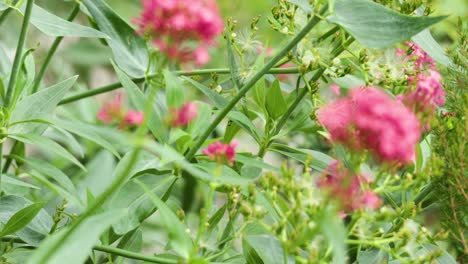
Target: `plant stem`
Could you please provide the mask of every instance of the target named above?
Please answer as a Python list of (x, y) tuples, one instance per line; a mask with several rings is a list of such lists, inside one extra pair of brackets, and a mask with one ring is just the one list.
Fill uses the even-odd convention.
[(22, 26), (18, 42), (15, 56), (10, 77), (6, 94), (5, 101), (5, 106), (8, 107), (12, 104), (10, 101), (15, 89), (16, 83), (20, 70), (20, 66), (26, 39), (29, 26), (30, 19), (34, 0), (27, 0), (27, 2)]
[(195, 144), (190, 150), (186, 156), (187, 160), (191, 160), (202, 145), (212, 132), (231, 110), (244, 96), (255, 84), (259, 80), (279, 61), (307, 35), (313, 27), (314, 28), (321, 19), (315, 16), (293, 39), (258, 72), (242, 87), (236, 95), (222, 111), (217, 115), (215, 119), (199, 138)]
[[(52, 58), (56, 51), (58, 47), (62, 41), (64, 37), (60, 36), (56, 38), (52, 44), (40, 69), (34, 81), (33, 88), (32, 86), (31, 94), (36, 93), (39, 88), (40, 85), (43, 78)], [(75, 4), (74, 8), (73, 9), (69, 15), (67, 19), (68, 21), (72, 21), (78, 14), (80, 10), (80, 4)]]
[(148, 256), (137, 253), (130, 251), (117, 248), (108, 246), (104, 246), (100, 245), (102, 246), (94, 246), (94, 248), (92, 249), (99, 251), (113, 254), (132, 259), (141, 260), (153, 263), (170, 264), (175, 264), (179, 263), (178, 260), (160, 257), (154, 256)]
[[(86, 91), (66, 98), (59, 102), (59, 105), (67, 104), (73, 102), (99, 94), (105, 93), (111, 91), (121, 88), (122, 86), (121, 82), (117, 82), (107, 85)], [(211, 75), (209, 74), (230, 74), (230, 70), (227, 68), (218, 68), (214, 69), (206, 69), (190, 71), (175, 71), (173, 72), (175, 75), (184, 76)], [(266, 73), (271, 74), (294, 74), (299, 73), (299, 68), (295, 67), (290, 68), (272, 68)], [(132, 81), (136, 83), (141, 83), (146, 80), (151, 79), (157, 76), (156, 74), (152, 74), (147, 76), (146, 78), (133, 78)]]
[[(168, 264), (176, 264), (179, 262), (174, 259), (170, 259), (162, 257), (150, 256), (143, 255), (138, 253), (122, 249), (109, 246), (99, 245), (93, 247), (93, 250), (114, 254), (119, 256), (128, 258), (133, 259), (141, 260), (153, 263)], [(28, 244), (18, 237), (13, 237), (7, 236), (2, 238), (1, 236), (0, 241), (5, 242), (11, 242), (15, 243)]]

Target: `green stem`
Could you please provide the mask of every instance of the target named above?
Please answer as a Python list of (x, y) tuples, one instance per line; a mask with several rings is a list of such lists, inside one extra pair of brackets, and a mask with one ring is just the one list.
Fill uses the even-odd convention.
[(335, 26), (320, 37), (317, 40), (317, 42), (320, 42), (326, 39), (332, 35), (340, 29), (340, 27), (339, 26)]
[[(117, 82), (107, 85), (86, 91), (66, 98), (59, 102), (59, 105), (67, 104), (73, 102), (96, 95), (104, 93), (118, 89), (122, 87), (122, 82)], [(176, 75), (183, 76), (211, 75), (212, 74), (230, 74), (230, 70), (227, 68), (219, 68), (215, 69), (206, 69), (190, 71), (176, 71), (172, 72)], [(299, 68), (295, 67), (290, 68), (273, 68), (267, 71), (268, 74), (294, 74), (299, 73)], [(157, 74), (153, 74), (143, 78), (135, 78), (131, 80), (136, 83), (141, 83), (148, 79), (151, 79), (157, 76)]]
[(14, 91), (21, 66), (21, 60), (29, 26), (30, 19), (34, 0), (27, 0), (27, 2), (22, 26), (18, 42), (15, 56), (10, 77), (6, 95), (5, 102), (5, 106), (8, 107), (12, 104), (10, 101)]
[[(52, 44), (40, 69), (38, 74), (35, 79), (34, 82), (31, 92), (32, 93), (36, 93), (39, 88), (39, 87), (47, 69), (50, 63), (52, 58), (56, 51), (58, 47), (62, 41), (64, 37), (62, 36), (56, 38)], [(78, 14), (80, 10), (80, 4), (76, 4), (67, 19), (69, 21), (73, 21)]]
[(152, 263), (169, 264), (175, 264), (179, 263), (178, 260), (160, 257), (154, 256), (148, 256), (137, 253), (130, 251), (112, 247), (108, 246), (104, 246), (100, 245), (102, 246), (94, 246), (94, 248), (92, 249), (99, 251), (113, 254), (132, 259), (141, 260)]
[[(170, 264), (175, 264), (179, 263), (178, 260), (165, 258), (164, 257), (148, 256), (144, 255), (134, 252), (118, 248), (116, 248), (109, 246), (99, 245), (93, 247), (94, 250), (113, 254), (117, 255), (131, 259), (141, 260), (153, 263)], [(26, 244), (26, 242), (21, 239), (17, 237), (5, 236), (7, 237), (1, 237), (0, 240), (2, 242), (10, 242), (22, 244)]]
[(191, 160), (202, 145), (212, 132), (231, 110), (244, 96), (255, 84), (259, 80), (278, 62), (308, 34), (312, 28), (316, 26), (321, 19), (315, 16), (293, 39), (258, 72), (242, 87), (236, 95), (222, 111), (218, 113), (215, 119), (199, 138), (195, 144), (190, 150), (186, 156), (187, 160)]

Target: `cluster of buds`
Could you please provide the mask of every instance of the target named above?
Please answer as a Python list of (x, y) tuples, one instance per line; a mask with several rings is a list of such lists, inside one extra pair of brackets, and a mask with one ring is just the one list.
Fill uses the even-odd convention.
[(215, 0), (194, 0), (190, 1), (182, 0), (143, 0), (143, 10), (140, 18), (134, 21), (139, 25), (141, 33), (150, 36), (159, 49), (170, 58), (183, 63), (188, 62), (194, 62), (199, 65), (204, 65), (209, 61), (210, 57), (207, 48), (216, 44), (215, 38), (222, 33), (224, 25)]
[(213, 160), (220, 164), (227, 164), (231, 166), (235, 165), (234, 164), (236, 152), (237, 142), (238, 141), (234, 140), (229, 144), (225, 144), (218, 141), (212, 144), (208, 145), (208, 147), (201, 152), (210, 158), (209, 159)]
[(139, 111), (125, 109), (123, 105), (123, 97), (121, 93), (117, 93), (114, 98), (114, 99), (110, 101), (105, 103), (100, 109), (97, 114), (97, 119), (101, 121), (106, 124), (117, 123), (119, 128), (124, 128), (135, 125), (141, 125), (144, 121), (144, 113)]

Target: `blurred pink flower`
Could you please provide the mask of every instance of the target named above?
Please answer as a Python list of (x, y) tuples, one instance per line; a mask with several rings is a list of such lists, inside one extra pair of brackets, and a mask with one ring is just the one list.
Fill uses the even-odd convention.
[(125, 117), (125, 121), (127, 124), (136, 125), (142, 124), (144, 121), (144, 113), (139, 111), (131, 110), (129, 110), (126, 115)]
[(221, 164), (225, 164), (226, 163), (230, 165), (230, 166), (234, 165), (234, 162), (236, 153), (235, 149), (237, 145), (237, 141), (233, 140), (230, 144), (224, 144), (219, 141), (216, 142), (212, 144), (208, 145), (208, 147), (201, 152), (206, 155), (211, 159)]
[(170, 118), (170, 122), (173, 127), (183, 127), (187, 126), (190, 122), (196, 118), (198, 114), (197, 107), (197, 105), (193, 102), (186, 102), (184, 105), (177, 109), (173, 109), (169, 112), (171, 112)]
[[(139, 25), (141, 33), (146, 34), (153, 38), (153, 42), (157, 45), (159, 49), (169, 57), (183, 63), (193, 61), (200, 65), (205, 64), (209, 61), (209, 55), (206, 48), (216, 44), (215, 38), (222, 33), (224, 25), (215, 0), (143, 0), (143, 10), (140, 17), (134, 21)], [(194, 52), (193, 48), (194, 43), (197, 47)]]
[(123, 105), (123, 97), (121, 93), (117, 93), (114, 99), (104, 104), (100, 109), (97, 114), (97, 119), (101, 121), (106, 124), (110, 124), (114, 122), (118, 123), (118, 128), (124, 128), (130, 125), (138, 125), (143, 123), (144, 119), (144, 113), (139, 111), (131, 110), (126, 110)]
[(319, 109), (317, 116), (320, 123), (326, 127), (330, 134), (332, 141), (341, 143), (355, 150), (369, 150), (375, 155), (378, 160), (389, 162), (393, 162), (410, 163), (415, 154), (415, 147), (419, 140), (421, 133), (420, 123), (415, 114), (401, 103), (392, 99), (382, 91), (373, 87), (360, 87), (352, 90), (347, 97), (338, 99), (334, 102)]
[(114, 98), (114, 99), (108, 102), (107, 102), (102, 106), (98, 112), (97, 116), (98, 120), (99, 120), (107, 124), (111, 123), (114, 119), (120, 119), (122, 115), (122, 106), (123, 98), (121, 93), (117, 93)]
[(417, 45), (415, 43), (411, 42), (405, 42), (409, 49), (409, 51), (407, 52), (401, 49), (396, 49), (396, 54), (401, 57), (402, 57), (407, 54), (410, 54), (405, 58), (403, 59), (406, 61), (413, 61), (414, 63), (414, 67), (416, 70), (420, 70), (424, 68), (424, 67), (435, 68), (435, 63), (433, 59)]
[(339, 86), (335, 84), (332, 85), (328, 88), (336, 95), (340, 95), (340, 86)]
[(341, 205), (344, 214), (352, 212), (356, 210), (366, 208), (375, 209), (383, 203), (380, 198), (372, 191), (364, 191), (361, 189), (361, 185), (370, 183), (363, 175), (355, 175), (351, 173), (339, 162), (335, 162), (325, 169), (324, 173), (317, 182), (317, 186), (323, 190), (325, 190), (331, 198), (336, 199)]
[(442, 79), (441, 75), (437, 70), (429, 69), (428, 74), (422, 73), (418, 74), (416, 77), (410, 76), (408, 80), (408, 92), (404, 95), (403, 100), (404, 103), (411, 107), (413, 107), (416, 112), (421, 112), (430, 113), (434, 111), (437, 107), (445, 104), (445, 92), (441, 83)]

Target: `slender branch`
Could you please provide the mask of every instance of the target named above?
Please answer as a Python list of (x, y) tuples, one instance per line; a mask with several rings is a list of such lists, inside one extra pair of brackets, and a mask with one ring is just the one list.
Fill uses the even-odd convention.
[(5, 100), (5, 107), (9, 107), (11, 103), (10, 101), (14, 91), (21, 66), (21, 60), (28, 30), (34, 0), (27, 0), (27, 2), (22, 26), (21, 31), (18, 42), (15, 56), (10, 77), (6, 95)]
[(178, 260), (154, 256), (148, 256), (137, 253), (130, 251), (117, 248), (108, 246), (94, 246), (94, 248), (92, 249), (99, 251), (113, 254), (132, 259), (141, 260), (153, 263), (168, 264), (175, 264), (179, 263)]
[(199, 138), (195, 144), (186, 155), (187, 160), (191, 160), (202, 145), (212, 132), (231, 110), (244, 96), (255, 84), (259, 80), (267, 73), (270, 68), (271, 68), (279, 61), (292, 49), (296, 46), (298, 42), (302, 40), (310, 31), (313, 28), (317, 25), (321, 18), (315, 16), (282, 50), (276, 55), (256, 74), (242, 87), (236, 95), (222, 111), (218, 113), (215, 119)]
[[(168, 258), (153, 256), (149, 256), (130, 251), (122, 249), (109, 246), (99, 245), (93, 247), (93, 250), (114, 254), (123, 257), (131, 259), (141, 260), (153, 263), (168, 264), (175, 264), (179, 263), (177, 259)], [(5, 237), (1, 237), (0, 240), (2, 242), (10, 242), (22, 244), (28, 244), (18, 237), (7, 236)]]
[[(122, 87), (121, 81), (93, 89), (65, 98), (59, 102), (59, 105), (67, 104), (73, 102), (86, 98), (118, 89)], [(190, 71), (178, 71), (172, 72), (176, 75), (191, 76), (203, 75), (218, 74), (230, 74), (230, 70), (227, 68), (219, 68), (215, 69), (206, 69)], [(299, 73), (299, 68), (295, 67), (290, 68), (273, 68), (265, 73), (272, 74), (294, 74)], [(135, 78), (131, 80), (136, 83), (141, 83), (148, 79), (153, 79), (156, 75), (148, 75), (147, 79), (143, 78)]]
[[(32, 88), (31, 93), (34, 93), (38, 90), (42, 80), (49, 65), (51, 60), (57, 49), (64, 37), (62, 36), (58, 36), (54, 41), (51, 46), (41, 67), (34, 81), (33, 87)], [(80, 4), (75, 4), (74, 8), (73, 9), (67, 19), (69, 21), (73, 21), (78, 14), (80, 10)]]

